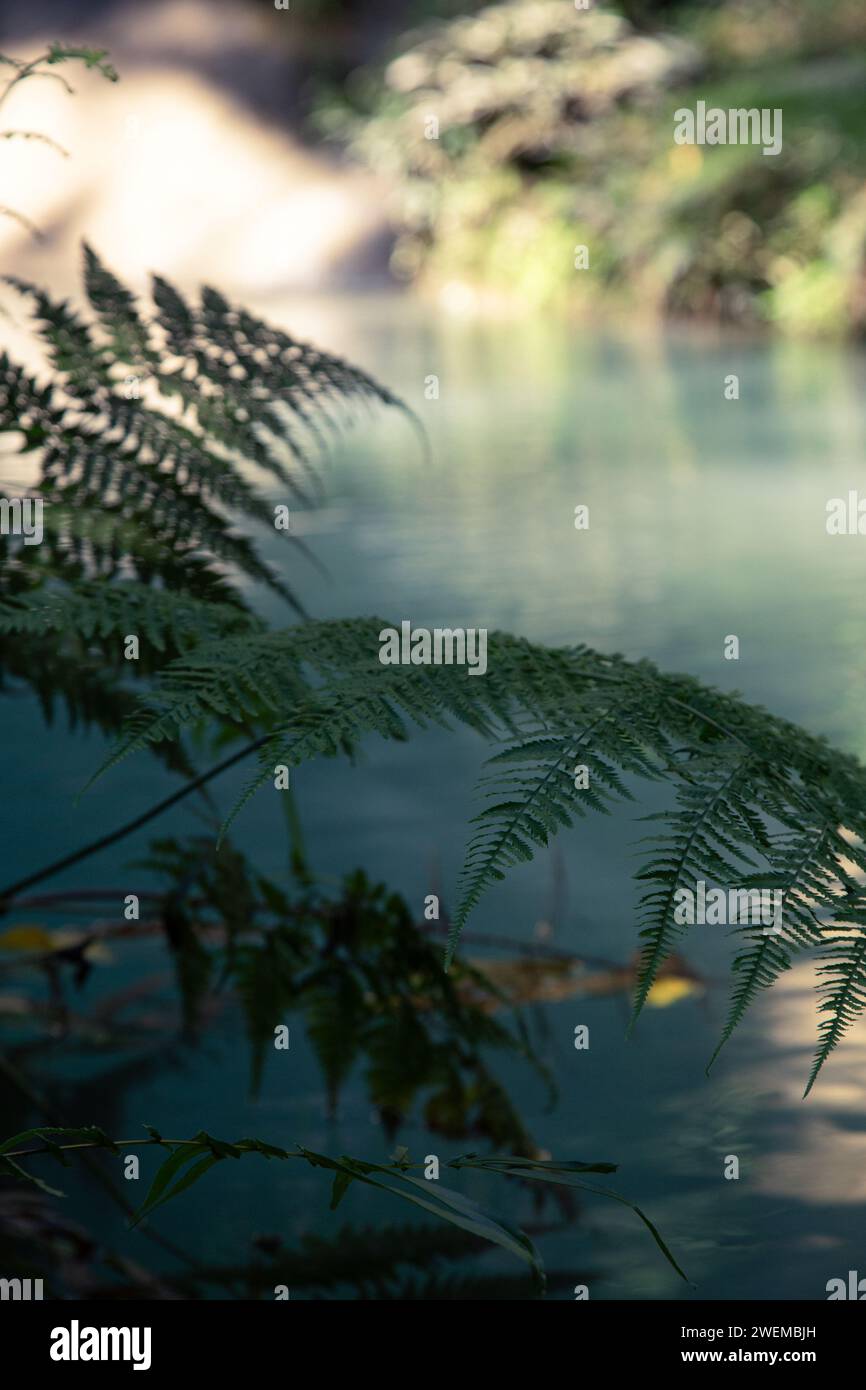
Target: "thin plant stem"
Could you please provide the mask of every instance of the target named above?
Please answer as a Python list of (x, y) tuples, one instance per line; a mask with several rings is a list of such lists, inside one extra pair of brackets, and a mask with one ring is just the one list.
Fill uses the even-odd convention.
[[(0, 1055), (0, 1071), (11, 1085), (38, 1111), (47, 1117), (53, 1126), (62, 1127), (61, 1118), (54, 1110), (52, 1105), (32, 1084), (9, 1059)], [(126, 1199), (112, 1180), (89, 1155), (83, 1155), (83, 1161), (91, 1175), (129, 1218), (134, 1214), (134, 1208)], [(197, 1262), (173, 1242), (149, 1228), (142, 1228), (142, 1234), (193, 1269), (199, 1268)], [(47, 1153), (49, 1149), (37, 1149), (1, 1155), (10, 1158), (28, 1154)], [(92, 1149), (98, 1146), (92, 1144), (74, 1146), (70, 1145), (57, 1147), (79, 1147)]]
[(0, 891), (0, 915), (6, 912), (10, 901), (32, 886), (93, 855), (124, 838), (163, 813), (268, 742), (270, 735), (266, 735), (252, 742), (188, 783), (183, 787), (145, 812), (106, 835), (99, 838)]

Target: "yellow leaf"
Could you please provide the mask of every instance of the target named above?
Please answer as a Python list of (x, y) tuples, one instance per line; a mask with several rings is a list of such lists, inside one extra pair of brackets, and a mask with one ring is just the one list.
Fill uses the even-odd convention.
[(702, 987), (699, 981), (688, 978), (673, 976), (659, 978), (651, 988), (647, 998), (647, 1003), (653, 1007), (663, 1008), (692, 995), (702, 993)]
[(43, 927), (36, 924), (26, 924), (10, 927), (0, 935), (0, 949), (30, 953), (53, 950), (55, 946), (55, 940), (53, 935)]

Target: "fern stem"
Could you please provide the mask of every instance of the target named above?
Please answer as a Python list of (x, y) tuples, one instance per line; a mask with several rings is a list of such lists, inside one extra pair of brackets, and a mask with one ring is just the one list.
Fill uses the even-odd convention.
[[(136, 1146), (164, 1146), (175, 1147), (191, 1145), (198, 1145), (200, 1141), (193, 1139), (176, 1139), (162, 1138), (158, 1140), (153, 1138), (141, 1139), (121, 1139), (112, 1141), (117, 1148), (126, 1148)], [(46, 1155), (52, 1152), (50, 1148), (33, 1148), (20, 1150), (5, 1151), (0, 1154), (1, 1158), (13, 1158)], [(77, 1143), (53, 1145), (53, 1148), (68, 1151), (87, 1149), (100, 1149), (106, 1146), (95, 1141), (85, 1141)], [(286, 1152), (288, 1157), (304, 1157), (301, 1153)], [(241, 1149), (246, 1149), (241, 1142), (235, 1146)], [(254, 1148), (244, 1151), (255, 1152)], [(424, 1167), (422, 1163), (413, 1166)]]
[(11, 901), (25, 890), (98, 852), (124, 838), (166, 811), (211, 780), (266, 744), (272, 736), (268, 735), (255, 740), (188, 783), (183, 787), (148, 810), (115, 830), (0, 891), (0, 915), (5, 914)]
[(51, 54), (50, 50), (26, 63), (16, 64), (17, 72), (9, 79), (0, 95), (0, 107), (2, 107), (15, 87), (31, 76), (42, 76), (51, 78), (60, 81), (69, 94), (73, 90), (60, 74), (39, 72), (37, 70), (41, 64), (50, 62)]
[(671, 704), (689, 713), (726, 736), (737, 742), (751, 753), (756, 752), (739, 734), (723, 725), (707, 714), (693, 705), (665, 693), (664, 698)]

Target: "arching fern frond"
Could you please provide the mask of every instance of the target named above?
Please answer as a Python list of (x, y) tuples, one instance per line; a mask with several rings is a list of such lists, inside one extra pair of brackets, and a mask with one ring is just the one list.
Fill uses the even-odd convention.
[[(7, 282), (30, 301), (55, 375), (47, 386), (3, 355), (0, 359), (0, 432), (17, 435), (21, 452), (38, 451), (41, 456), (40, 494), (46, 503), (52, 568), (64, 575), (63, 558), (84, 566), (84, 576), (133, 577), (150, 584), (157, 577), (195, 590), (202, 561), (209, 559), (270, 587), (301, 611), (282, 575), (260, 560), (251, 541), (234, 530), (236, 518), (275, 528), (275, 503), (248, 480), (249, 463), (262, 470), (278, 488), (277, 507), (308, 507), (322, 449), (361, 404), (394, 407), (415, 418), (399, 400), (360, 369), (297, 340), (230, 304), (214, 290), (204, 289), (199, 305), (190, 305), (165, 279), (155, 279), (148, 309), (85, 247), (85, 289), (91, 312), (89, 317), (31, 284), (7, 276)], [(46, 568), (46, 559), (19, 547), (16, 563)], [(302, 553), (307, 550), (284, 522), (276, 532)], [(113, 522), (106, 537), (91, 522), (95, 513)], [(75, 552), (77, 534), (86, 539), (87, 555)]]
[[(452, 957), (465, 922), (487, 888), (504, 877), (509, 867), (532, 859), (535, 846), (546, 847), (551, 837), (590, 811), (606, 813), (613, 801), (634, 798), (623, 780), (623, 773), (653, 778), (659, 774), (647, 751), (652, 748), (640, 726), (649, 714), (627, 680), (623, 680), (624, 691), (618, 696), (607, 687), (578, 693), (574, 688), (563, 711), (546, 710), (550, 722), (557, 716), (572, 726), (568, 733), (554, 733), (551, 727), (519, 741), (487, 761), (497, 771), (481, 780), (481, 794), (494, 802), (473, 819), (478, 828), (469, 841), (460, 882), (458, 905), (450, 928), (447, 951)], [(653, 750), (656, 760), (667, 751), (660, 737)]]
[(388, 624), (379, 618), (317, 623), (203, 643), (164, 667), (102, 770), (145, 747), (180, 738), (184, 730), (218, 720), (222, 729), (257, 732), (259, 765), (229, 818), (273, 776), (274, 768), (350, 751), (365, 733), (402, 741), (414, 727), (465, 725), (503, 747), (494, 755), (480, 789), (486, 801), (467, 849), (446, 957), (449, 963), (466, 919), (487, 888), (584, 815), (634, 798), (642, 780), (669, 782), (674, 804), (648, 818), (657, 827), (637, 873), (644, 944), (633, 1013), (636, 1018), (663, 963), (690, 924), (676, 917), (677, 894), (701, 882), (740, 892), (773, 888), (783, 901), (779, 931), (734, 933), (745, 944), (735, 959), (733, 997), (722, 1043), (730, 1037), (751, 1001), (787, 967), (794, 952), (824, 948), (832, 935), (830, 1019), (817, 1065), (822, 1065), (859, 1003), (857, 980), (845, 996), (839, 984), (857, 973), (859, 957), (835, 940), (840, 912), (866, 908), (866, 771), (854, 760), (787, 722), (687, 677), (663, 675), (647, 662), (632, 663), (583, 648), (546, 649), (502, 633), (487, 634), (488, 672), (480, 679), (461, 666), (381, 665), (379, 635)]
[[(85, 288), (91, 311), (78, 309), (20, 280), (8, 281), (31, 304), (53, 373), (47, 381), (0, 353), (0, 435), (8, 436), (17, 455), (33, 455), (41, 470), (33, 501), (41, 510), (42, 543), (29, 545), (13, 532), (0, 541), (0, 680), (28, 681), (48, 712), (60, 692), (73, 720), (93, 720), (114, 734), (129, 705), (117, 677), (148, 677), (159, 663), (204, 642), (261, 629), (247, 613), (239, 579), (267, 586), (303, 613), (283, 570), (263, 561), (245, 523), (289, 541), (298, 555), (309, 555), (286, 514), (288, 505), (307, 506), (323, 446), (360, 402), (406, 408), (366, 373), (291, 338), (206, 290), (197, 309), (162, 278), (154, 281), (152, 306), (147, 309), (85, 248)], [(102, 679), (89, 649), (95, 644), (109, 658), (128, 632), (141, 637), (141, 660), (120, 666), (108, 659)], [(274, 497), (250, 479), (263, 469)]]

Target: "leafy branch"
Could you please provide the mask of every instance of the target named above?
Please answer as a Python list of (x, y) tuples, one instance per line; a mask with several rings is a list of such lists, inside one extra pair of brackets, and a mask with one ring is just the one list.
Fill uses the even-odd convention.
[[(98, 71), (109, 81), (116, 82), (119, 76), (108, 60), (107, 51), (52, 42), (45, 52), (28, 61), (15, 59), (7, 55), (0, 54), (0, 65), (13, 68), (12, 74), (0, 88), (0, 110), (13, 92), (24, 81), (38, 77), (56, 80), (72, 95), (73, 89), (62, 74), (52, 70), (58, 65), (77, 61), (83, 63), (86, 68)], [(65, 158), (69, 153), (51, 137), (41, 132), (19, 129), (0, 129), (0, 140), (22, 139), (46, 144)], [(16, 220), (34, 237), (40, 238), (42, 234), (36, 226), (21, 213), (0, 205), (0, 214)]]
[[(97, 1126), (74, 1129), (48, 1127), (26, 1130), (0, 1144), (0, 1173), (31, 1183), (56, 1196), (63, 1195), (26, 1170), (20, 1161), (48, 1155), (65, 1167), (70, 1163), (66, 1155), (81, 1150), (104, 1149), (117, 1156), (130, 1147), (157, 1147), (168, 1151), (131, 1223), (135, 1225), (191, 1187), (220, 1162), (256, 1153), (267, 1160), (299, 1159), (334, 1174), (330, 1210), (336, 1210), (352, 1183), (358, 1182), (385, 1191), (515, 1255), (529, 1266), (540, 1289), (544, 1288), (544, 1270), (537, 1250), (529, 1236), (501, 1215), (493, 1215), (459, 1191), (440, 1185), (439, 1181), (415, 1177), (413, 1171), (425, 1165), (411, 1162), (405, 1149), (398, 1150), (390, 1164), (381, 1164), (344, 1156), (335, 1159), (299, 1145), (290, 1150), (247, 1137), (230, 1144), (202, 1131), (188, 1139), (167, 1139), (147, 1125), (148, 1139), (111, 1139)], [(582, 1181), (583, 1175), (616, 1172), (615, 1164), (527, 1159), (513, 1156), (480, 1157), (473, 1153), (443, 1161), (441, 1166), (456, 1171), (464, 1169), (525, 1180), (576, 1187), (616, 1201), (628, 1207), (646, 1227), (659, 1250), (682, 1279), (688, 1280), (653, 1223), (639, 1207), (615, 1191)]]

